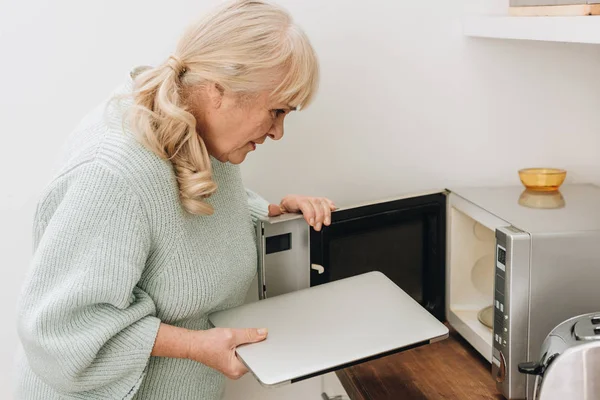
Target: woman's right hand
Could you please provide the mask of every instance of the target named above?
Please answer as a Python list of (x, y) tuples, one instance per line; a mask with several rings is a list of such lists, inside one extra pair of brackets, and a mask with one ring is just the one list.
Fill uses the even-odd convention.
[(267, 338), (267, 330), (250, 328), (244, 329), (215, 328), (201, 331), (191, 331), (189, 341), (188, 358), (206, 365), (221, 372), (227, 377), (231, 379), (238, 379), (249, 371), (247, 369), (237, 357), (235, 351), (237, 346), (248, 343), (254, 343), (262, 341)]

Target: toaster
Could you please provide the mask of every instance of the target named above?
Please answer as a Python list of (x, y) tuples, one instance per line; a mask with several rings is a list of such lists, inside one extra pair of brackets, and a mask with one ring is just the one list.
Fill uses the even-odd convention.
[(518, 364), (519, 372), (536, 376), (533, 400), (558, 400), (573, 399), (600, 400), (600, 312), (577, 316), (569, 319), (556, 326), (547, 336), (542, 345), (539, 361)]

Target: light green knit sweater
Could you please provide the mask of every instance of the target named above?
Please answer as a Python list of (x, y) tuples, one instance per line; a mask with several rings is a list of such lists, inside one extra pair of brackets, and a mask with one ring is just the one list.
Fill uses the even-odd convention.
[[(256, 271), (256, 255), (253, 220), (267, 215), (269, 203), (243, 187), (239, 167), (212, 160), (218, 191), (208, 200), (216, 209), (213, 216), (193, 216), (181, 207), (172, 165), (141, 146), (123, 122), (122, 115), (130, 101), (102, 105), (86, 117), (69, 140), (68, 159), (39, 202), (34, 221), (34, 254), (19, 306), (18, 329), (23, 348), (18, 367), (17, 399), (130, 399), (153, 400), (219, 399), (226, 379), (218, 372), (194, 361), (150, 356), (160, 322), (196, 330), (210, 329), (206, 314), (242, 304)], [(130, 81), (117, 94), (132, 90)]]

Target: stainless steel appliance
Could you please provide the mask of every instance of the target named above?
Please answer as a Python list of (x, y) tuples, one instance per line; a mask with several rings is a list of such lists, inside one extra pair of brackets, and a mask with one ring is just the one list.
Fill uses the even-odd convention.
[(507, 221), (511, 225), (495, 229), (496, 248), (494, 304), (495, 308), (492, 368), (498, 387), (508, 399), (533, 398), (534, 379), (518, 373), (518, 364), (535, 356), (545, 337), (560, 322), (575, 315), (595, 311), (600, 303), (600, 293), (597, 289), (597, 283), (600, 279), (600, 198), (600, 188), (590, 185), (570, 185), (561, 190), (565, 204), (558, 209), (532, 209), (510, 201), (514, 199), (509, 191), (501, 188), (483, 189), (462, 192), (474, 203)]
[(554, 328), (546, 338), (542, 346), (539, 361), (519, 364), (519, 371), (536, 377), (533, 400), (553, 400), (576, 399), (596, 400), (600, 399), (600, 313), (591, 313), (568, 319)]
[[(536, 356), (545, 337), (558, 323), (572, 316), (594, 311), (600, 303), (600, 293), (596, 283), (600, 277), (600, 188), (592, 185), (563, 185), (557, 202), (552, 200), (552, 194), (523, 193), (523, 187), (462, 188), (437, 191), (341, 209), (333, 214), (332, 225), (319, 232), (310, 229), (301, 217), (287, 215), (259, 224), (259, 297), (264, 298), (374, 270), (381, 271), (440, 320), (445, 320), (491, 363), (491, 370), (501, 392), (509, 399), (532, 398), (535, 380), (517, 372), (517, 364)], [(492, 330), (480, 321), (480, 311), (494, 305), (494, 322)]]

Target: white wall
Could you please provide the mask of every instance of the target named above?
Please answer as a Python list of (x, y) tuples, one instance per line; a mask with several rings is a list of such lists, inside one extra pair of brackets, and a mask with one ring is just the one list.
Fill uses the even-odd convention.
[[(247, 182), (274, 202), (290, 191), (326, 195), (343, 204), (423, 189), (461, 185), (519, 184), (517, 169), (528, 166), (549, 165), (568, 168), (570, 180), (599, 180), (600, 132), (596, 121), (600, 103), (600, 83), (595, 76), (600, 65), (600, 46), (476, 39), (462, 37), (460, 19), (463, 9), (454, 1), (382, 1), (364, 2), (340, 1), (310, 2), (292, 8), (310, 34), (322, 62), (323, 80), (320, 94), (315, 104), (304, 113), (290, 116), (286, 136), (281, 143), (273, 143), (250, 157), (246, 169)], [(469, 1), (468, 12), (483, 1)]]
[[(244, 169), (247, 184), (274, 202), (291, 191), (329, 196), (341, 205), (424, 189), (453, 186), (518, 183), (516, 171), (520, 167), (543, 164), (568, 168), (570, 181), (599, 181), (600, 140), (595, 113), (600, 107), (599, 88), (600, 47), (584, 45), (467, 39), (461, 35), (460, 17), (464, 10), (485, 9), (491, 4), (503, 11), (506, 0), (414, 1), (281, 0), (309, 33), (322, 61), (322, 86), (317, 100), (309, 110), (290, 116), (284, 141), (266, 145), (250, 157)], [(0, 161), (0, 252), (3, 256), (3, 278), (0, 282), (0, 300), (4, 310), (0, 342), (0, 398), (9, 397), (12, 358), (18, 341), (14, 330), (15, 300), (30, 259), (30, 234), (32, 213), (39, 194), (51, 176), (60, 145), (81, 116), (126, 78), (130, 66), (158, 62), (167, 56), (183, 26), (217, 0), (123, 1), (82, 2), (74, 0), (15, 2), (0, 0), (0, 74), (3, 84), (0, 93), (0, 110), (2, 154)]]

